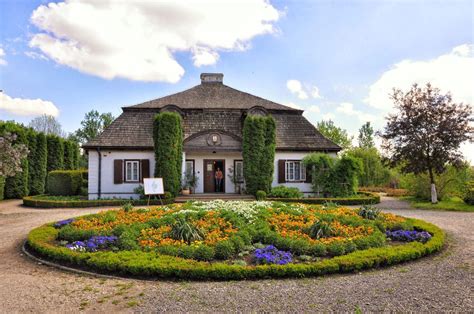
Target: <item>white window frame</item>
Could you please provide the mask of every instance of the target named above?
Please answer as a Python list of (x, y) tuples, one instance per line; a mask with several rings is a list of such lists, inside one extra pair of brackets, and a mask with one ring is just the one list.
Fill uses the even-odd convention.
[[(305, 182), (306, 180), (306, 168), (301, 160), (292, 160), (288, 161), (285, 161), (285, 181), (288, 182)], [(299, 165), (299, 179), (296, 173), (296, 169)]]
[[(189, 160), (185, 160), (185, 176), (188, 172), (188, 169), (190, 170), (192, 175), (196, 174), (195, 173), (194, 165), (195, 161), (190, 159)], [(188, 167), (189, 164), (189, 168)]]
[[(124, 174), (125, 176), (124, 181), (127, 182), (139, 182), (140, 180), (140, 161), (138, 160), (126, 160), (125, 163), (125, 169)], [(135, 164), (136, 166), (136, 170), (137, 170), (136, 174), (136, 178), (135, 179), (134, 168)], [(130, 169), (131, 173), (129, 173), (129, 170), (128, 165), (130, 165)]]

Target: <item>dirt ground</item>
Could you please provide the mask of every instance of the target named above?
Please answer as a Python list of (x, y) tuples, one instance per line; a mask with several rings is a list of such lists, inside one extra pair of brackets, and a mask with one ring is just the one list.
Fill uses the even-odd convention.
[(431, 211), (411, 209), (407, 203), (391, 198), (383, 197), (379, 206), (385, 210), (409, 217), (420, 218), (433, 223), (446, 230), (448, 237), (447, 248), (434, 256), (392, 267), (351, 274), (299, 279), (219, 282), (200, 282), (144, 281), (125, 279), (106, 279), (74, 274), (36, 263), (21, 253), (21, 246), (30, 230), (44, 223), (100, 211), (105, 209), (34, 209), (21, 206), (21, 201), (0, 201), (0, 312), (110, 312), (203, 311), (207, 312), (226, 311), (281, 311), (285, 312), (316, 311), (353, 311), (359, 309), (363, 311), (443, 311), (474, 312), (472, 296), (474, 256), (474, 213)]

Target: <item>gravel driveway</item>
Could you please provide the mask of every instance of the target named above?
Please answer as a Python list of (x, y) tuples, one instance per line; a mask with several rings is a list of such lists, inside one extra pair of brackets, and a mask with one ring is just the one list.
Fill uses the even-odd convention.
[(448, 235), (448, 247), (437, 255), (397, 266), (352, 274), (300, 279), (223, 282), (177, 282), (163, 281), (151, 282), (123, 279), (105, 279), (76, 275), (35, 263), (21, 254), (20, 248), (29, 230), (46, 222), (100, 211), (96, 209), (65, 209), (43, 210), (22, 207), (20, 201), (1, 201), (0, 207), (0, 312), (76, 312), (80, 311), (97, 312), (112, 311), (116, 312), (187, 311), (283, 311), (287, 312), (316, 311), (353, 311), (357, 309), (364, 311), (445, 311), (474, 312), (472, 293), (473, 289), (474, 241), (473, 213), (431, 211), (411, 209), (408, 204), (395, 199), (383, 197), (380, 207), (396, 214), (423, 219), (436, 224), (446, 230)]

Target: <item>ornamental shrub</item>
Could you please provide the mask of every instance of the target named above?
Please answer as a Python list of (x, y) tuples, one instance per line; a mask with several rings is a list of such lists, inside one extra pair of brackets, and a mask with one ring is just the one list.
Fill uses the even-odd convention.
[(248, 115), (244, 121), (243, 134), (243, 157), (244, 175), (247, 193), (255, 195), (260, 190), (270, 194), (271, 185), (273, 178), (276, 141), (275, 120), (270, 116), (261, 117), (263, 116)]
[(197, 247), (194, 252), (194, 258), (199, 261), (210, 261), (214, 258), (215, 254), (215, 252), (214, 248), (211, 247), (206, 245), (201, 245)]
[[(15, 176), (7, 177), (5, 181), (4, 192), (4, 198), (8, 199), (17, 198), (21, 198), (28, 195), (28, 180), (29, 176), (28, 171), (28, 157), (21, 159), (21, 172), (18, 172)], [(22, 144), (28, 146), (28, 138), (26, 128), (22, 125), (16, 123), (12, 121), (8, 121), (6, 122), (0, 122), (0, 134), (3, 134), (7, 132), (15, 135), (16, 138), (13, 144)]]
[(51, 195), (62, 195), (66, 196), (71, 195), (79, 195), (80, 193), (83, 182), (82, 175), (82, 171), (76, 170), (57, 170), (49, 172), (47, 180), (47, 192)]
[(178, 113), (172, 112), (163, 112), (156, 115), (154, 122), (153, 137), (154, 141), (155, 159), (156, 163), (154, 176), (163, 178), (164, 189), (172, 194), (173, 197), (178, 194), (181, 186), (182, 158), (183, 133), (182, 126), (182, 118)]
[[(46, 136), (42, 133), (37, 133), (35, 134), (30, 132), (34, 137), (35, 147), (30, 151), (29, 160), (29, 194), (32, 195), (44, 194), (45, 190), (45, 185), (47, 174), (47, 147)], [(34, 141), (32, 138), (30, 142)]]
[(63, 169), (66, 170), (72, 170), (76, 169), (75, 152), (76, 143), (72, 141), (65, 141), (63, 142), (64, 148)]
[(256, 199), (259, 200), (265, 200), (267, 195), (266, 196), (266, 192), (261, 190), (258, 190), (256, 193)]
[(63, 139), (55, 135), (47, 135), (47, 171), (48, 173), (55, 170), (63, 170), (64, 166), (64, 143)]
[(5, 181), (5, 177), (1, 176), (0, 177), (0, 200), (3, 200), (4, 198), (4, 191)]
[(216, 244), (215, 249), (215, 258), (218, 259), (222, 260), (226, 260), (232, 257), (235, 253), (235, 249), (233, 243), (230, 241), (221, 241)]
[(271, 197), (280, 198), (301, 198), (303, 197), (303, 193), (296, 187), (285, 187), (287, 186), (279, 185), (281, 186), (274, 187), (272, 188), (269, 196)]

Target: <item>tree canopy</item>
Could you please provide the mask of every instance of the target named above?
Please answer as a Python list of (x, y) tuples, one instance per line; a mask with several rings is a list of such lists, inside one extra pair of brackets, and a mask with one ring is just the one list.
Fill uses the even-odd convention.
[(102, 133), (104, 129), (108, 127), (114, 120), (112, 113), (102, 113), (102, 114), (95, 110), (93, 110), (87, 113), (86, 113), (84, 118), (81, 122), (81, 127), (75, 131), (74, 135), (80, 143), (85, 143), (95, 138)]
[(395, 103), (396, 113), (388, 116), (386, 126), (380, 135), (383, 140), (382, 148), (388, 153), (392, 165), (400, 165), (403, 172), (416, 174), (427, 173), (430, 179), (432, 202), (436, 204), (437, 200), (435, 182), (435, 174), (444, 172), (448, 164), (458, 165), (462, 160), (462, 155), (459, 149), (461, 143), (473, 140), (472, 113), (472, 108), (468, 105), (460, 103), (454, 103), (450, 94), (441, 94), (439, 89), (427, 84), (424, 88), (414, 84), (409, 91), (405, 92), (399, 89), (394, 89), (391, 97)]
[(44, 115), (42, 115), (31, 120), (28, 126), (38, 132), (43, 133), (46, 135), (52, 134), (57, 136), (64, 137), (65, 135), (65, 131), (63, 130), (61, 125), (58, 120), (54, 117), (50, 115), (42, 114)]
[(316, 126), (320, 133), (332, 141), (344, 149), (350, 148), (352, 145), (352, 137), (350, 137), (345, 129), (336, 126), (332, 120), (322, 121), (318, 122)]
[(361, 148), (371, 148), (375, 147), (374, 138), (374, 130), (370, 122), (365, 122), (359, 130), (358, 141), (358, 146)]

